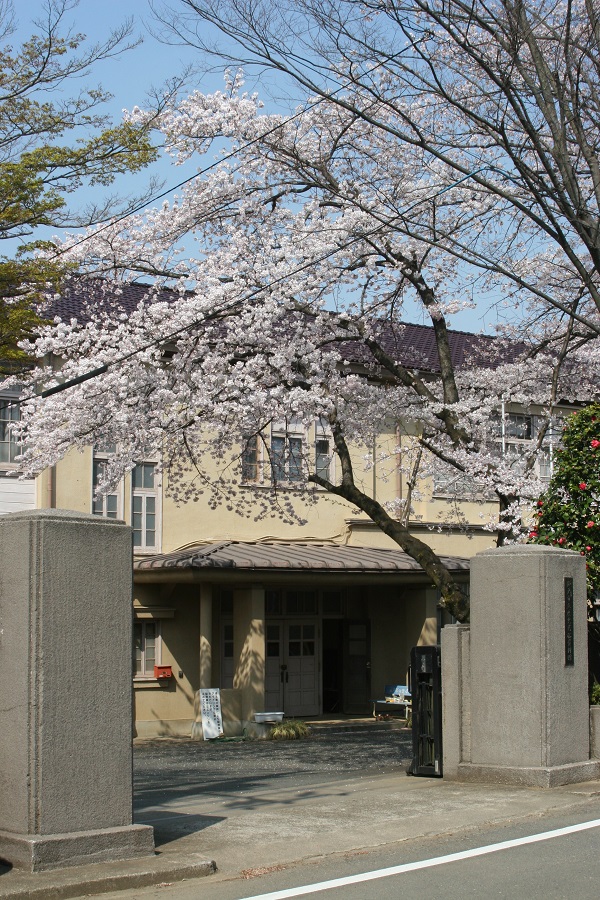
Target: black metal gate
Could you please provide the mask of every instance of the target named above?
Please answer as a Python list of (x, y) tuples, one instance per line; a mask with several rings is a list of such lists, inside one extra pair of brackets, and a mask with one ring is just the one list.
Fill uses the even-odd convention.
[(418, 646), (411, 649), (411, 681), (410, 688), (412, 699), (412, 731), (413, 757), (409, 771), (411, 775), (442, 777), (442, 724), (441, 663), (439, 646)]

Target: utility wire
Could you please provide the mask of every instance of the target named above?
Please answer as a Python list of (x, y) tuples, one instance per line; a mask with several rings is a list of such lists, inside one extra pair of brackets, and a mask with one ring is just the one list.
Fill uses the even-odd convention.
[[(320, 264), (338, 253), (347, 249), (354, 244), (376, 233), (383, 224), (389, 227), (395, 222), (409, 214), (413, 210), (424, 203), (430, 202), (455, 187), (486, 170), (488, 166), (483, 166), (467, 174), (429, 196), (416, 201), (403, 211), (387, 221), (333, 249), (316, 259), (312, 259), (255, 289), (245, 296), (236, 298), (229, 306), (222, 309), (219, 314), (229, 313), (240, 302), (247, 303), (266, 291), (312, 266)], [(85, 382), (105, 373), (110, 366), (118, 365), (143, 352), (170, 340), (201, 324), (202, 319), (197, 319), (168, 334), (154, 339), (149, 343), (85, 373), (42, 391), (40, 395), (43, 399)]]
[[(56, 259), (65, 253), (93, 238), (146, 208), (147, 206), (160, 200), (198, 178), (206, 174), (223, 163), (235, 157), (240, 153), (269, 137), (276, 132), (327, 100), (335, 96), (350, 86), (353, 82), (348, 82), (303, 108), (293, 115), (285, 119), (262, 134), (244, 144), (197, 172), (173, 186), (148, 199), (107, 223), (91, 233), (83, 236), (63, 250), (59, 250), (51, 259)], [(363, 77), (367, 76), (411, 49), (415, 47), (425, 39), (420, 37), (417, 41), (412, 42), (397, 53), (387, 57), (373, 66), (364, 73)]]

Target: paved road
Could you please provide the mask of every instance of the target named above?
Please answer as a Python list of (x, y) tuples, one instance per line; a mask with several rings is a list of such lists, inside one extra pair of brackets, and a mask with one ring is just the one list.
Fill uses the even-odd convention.
[[(517, 900), (597, 900), (600, 892), (600, 818), (596, 818), (591, 829), (545, 839), (556, 829), (570, 828), (578, 822), (588, 823), (590, 813), (600, 817), (600, 799), (595, 799), (584, 815), (571, 813), (538, 817), (533, 821), (482, 828), (461, 836), (448, 835), (417, 839), (357, 853), (344, 853), (266, 870), (252, 877), (222, 878), (218, 876), (141, 890), (103, 895), (101, 900), (205, 900), (291, 900), (309, 896), (321, 900), (462, 900), (466, 898)], [(392, 867), (401, 870), (396, 874), (386, 874)], [(416, 862), (417, 871), (409, 871)], [(460, 853), (467, 858), (455, 859)], [(535, 843), (527, 843), (533, 835)]]
[[(96, 865), (33, 877), (8, 871), (0, 880), (0, 895), (30, 899), (34, 887), (36, 899), (86, 896), (86, 887), (106, 891), (109, 878), (136, 877), (129, 884), (152, 884), (102, 895), (107, 900), (239, 900), (285, 890), (285, 897), (306, 896), (303, 886), (395, 866), (405, 867), (394, 875), (355, 884), (335, 885), (312, 895), (334, 900), (369, 900), (375, 898), (462, 900), (466, 897), (502, 897), (530, 900), (579, 897), (583, 899), (600, 896), (598, 829), (462, 861), (451, 861), (416, 872), (406, 870), (407, 864), (600, 817), (600, 782), (543, 790), (493, 785), (462, 785), (437, 779), (407, 777), (404, 768), (411, 751), (409, 732), (373, 730), (315, 736), (306, 741), (277, 743), (247, 742), (200, 743), (172, 740), (138, 744), (135, 749), (135, 820), (155, 826), (158, 856), (148, 860)], [(206, 868), (206, 858), (216, 860), (218, 873), (185, 882), (157, 884), (197, 863)], [(147, 874), (152, 881), (140, 881), (137, 873)]]

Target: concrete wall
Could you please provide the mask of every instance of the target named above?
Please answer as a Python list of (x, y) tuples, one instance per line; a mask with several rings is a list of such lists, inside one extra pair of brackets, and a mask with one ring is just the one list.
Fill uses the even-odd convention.
[(454, 780), (458, 779), (459, 765), (464, 762), (471, 762), (471, 674), (470, 651), (470, 627), (466, 625), (446, 625), (441, 632), (442, 692), (443, 705), (442, 714), (443, 756), (443, 771), (445, 779)]

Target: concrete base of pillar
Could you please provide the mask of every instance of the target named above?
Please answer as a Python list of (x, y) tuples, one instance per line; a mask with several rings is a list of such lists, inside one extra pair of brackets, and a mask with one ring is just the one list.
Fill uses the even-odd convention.
[(577, 763), (546, 767), (528, 767), (481, 765), (470, 763), (459, 763), (456, 780), (460, 782), (489, 783), (547, 788), (590, 781), (600, 778), (600, 760), (593, 759)]
[(46, 835), (19, 835), (0, 830), (0, 858), (17, 868), (32, 872), (39, 872), (66, 867), (149, 856), (154, 856), (154, 832), (152, 826), (138, 825), (123, 826), (98, 830)]

